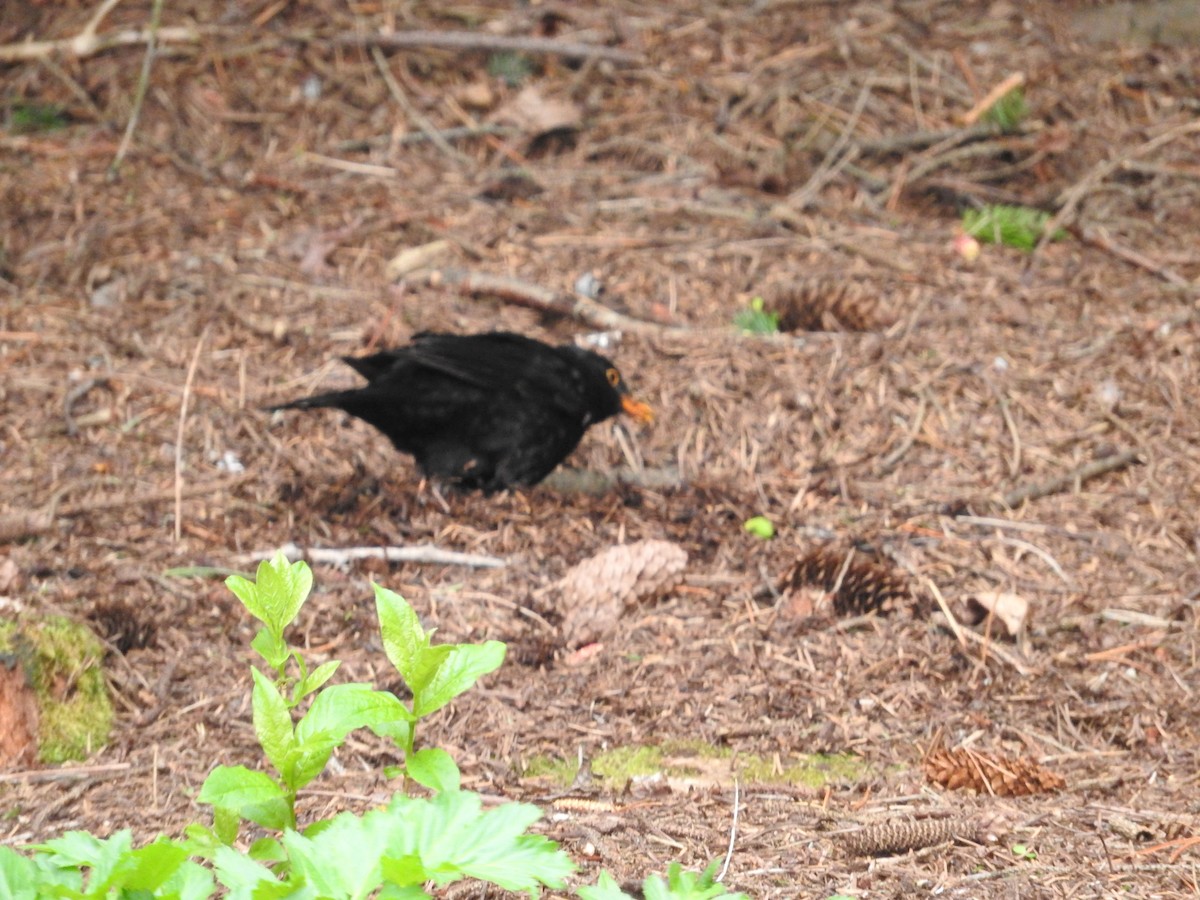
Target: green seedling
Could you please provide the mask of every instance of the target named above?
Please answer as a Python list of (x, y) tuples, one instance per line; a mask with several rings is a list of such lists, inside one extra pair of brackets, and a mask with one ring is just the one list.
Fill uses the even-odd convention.
[[(701, 873), (685, 872), (677, 862), (669, 865), (666, 882), (659, 876), (650, 876), (643, 882), (642, 895), (647, 900), (750, 900), (745, 894), (728, 892), (723, 885), (716, 881), (716, 872), (722, 860), (716, 859)], [(607, 872), (602, 872), (595, 886), (577, 888), (577, 895), (585, 900), (635, 900), (632, 896), (622, 891)]]
[[(1028, 207), (1001, 205), (992, 205), (963, 211), (962, 227), (966, 233), (982, 242), (998, 243), (1031, 252), (1041, 238), (1044, 229), (1051, 217), (1049, 213)], [(1051, 240), (1060, 240), (1067, 234), (1060, 229), (1051, 235)]]
[(997, 126), (1000, 131), (1007, 134), (1015, 131), (1028, 115), (1028, 107), (1026, 103), (1023, 90), (1019, 86), (1009, 91), (999, 98), (993, 105), (989, 107), (984, 115), (985, 120)]
[[(414, 749), (415, 726), (502, 663), (506, 647), (500, 643), (436, 645), (404, 598), (379, 586), (374, 589), (385, 650), (412, 694), (411, 706), (366, 684), (328, 684), (340, 665), (333, 659), (311, 669), (299, 650), (287, 644), (286, 629), (293, 624), (313, 585), (309, 568), (278, 555), (260, 566), (254, 580), (234, 575), (226, 583), (263, 626), (252, 642), (271, 672), (251, 667), (254, 729), (273, 772), (219, 765), (205, 781), (197, 799), (213, 807), (213, 827), (192, 824), (182, 841), (161, 837), (136, 849), (128, 828), (103, 839), (79, 830), (21, 852), (0, 846), (0, 900), (40, 900), (49, 896), (87, 900), (204, 900), (216, 896), (238, 900), (293, 898), (297, 900), (420, 900), (432, 897), (425, 886), (441, 888), (465, 877), (534, 896), (544, 887), (562, 891), (575, 865), (550, 839), (526, 831), (542, 815), (530, 804), (506, 803), (484, 811), (480, 795), (460, 789), (459, 770), (450, 755), (437, 747)], [(346, 812), (299, 827), (295, 809), (296, 793), (322, 772), (333, 751), (358, 727), (396, 739), (405, 755), (401, 773), (434, 792), (430, 798), (397, 793), (385, 807), (359, 815)], [(647, 878), (645, 896), (654, 900), (744, 900), (744, 895), (727, 893), (714, 879), (715, 861), (703, 874), (689, 873), (672, 864), (666, 880)], [(620, 900), (626, 896), (605, 873), (597, 886), (577, 890), (585, 900)], [(244, 851), (234, 843), (245, 820), (267, 831)]]
[(775, 536), (776, 530), (774, 525), (771, 520), (763, 516), (755, 516), (745, 521), (742, 528), (748, 533), (764, 540), (769, 540)]
[(762, 297), (754, 297), (751, 301), (749, 307), (738, 312), (734, 317), (734, 326), (747, 333), (762, 334), (773, 334), (779, 332), (779, 314), (775, 312), (766, 310), (764, 301)]

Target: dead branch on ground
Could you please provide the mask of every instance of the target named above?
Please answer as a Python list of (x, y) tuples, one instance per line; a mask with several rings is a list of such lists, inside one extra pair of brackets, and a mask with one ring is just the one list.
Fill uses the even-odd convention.
[(1041, 498), (1070, 488), (1075, 485), (1107, 473), (1121, 469), (1140, 461), (1140, 450), (1127, 450), (1079, 466), (1067, 472), (1044, 481), (1024, 485), (1005, 494), (1000, 501), (1002, 508), (1014, 509), (1024, 502)]

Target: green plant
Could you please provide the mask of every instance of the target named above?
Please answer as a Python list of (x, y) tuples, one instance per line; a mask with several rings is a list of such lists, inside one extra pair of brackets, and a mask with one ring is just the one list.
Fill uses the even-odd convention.
[(1011, 850), (1012, 854), (1018, 859), (1024, 861), (1035, 861), (1038, 857), (1036, 850), (1029, 846), (1024, 844), (1019, 843), (1012, 845)]
[(12, 105), (10, 112), (9, 129), (13, 134), (27, 134), (57, 130), (66, 127), (70, 124), (70, 117), (62, 107), (56, 104), (48, 104), (19, 102)]
[[(295, 621), (312, 587), (312, 573), (304, 563), (289, 564), (281, 554), (260, 566), (254, 580), (231, 575), (226, 583), (263, 626), (251, 642), (273, 674), (251, 667), (254, 728), (274, 775), (240, 766), (217, 766), (205, 781), (197, 799), (213, 806), (213, 826), (189, 825), (184, 841), (161, 837), (136, 849), (128, 828), (104, 840), (78, 830), (29, 849), (28, 855), (0, 846), (0, 900), (40, 900), (49, 896), (85, 900), (205, 900), (215, 894), (235, 900), (366, 900), (416, 900), (430, 897), (424, 885), (444, 886), (467, 876), (533, 896), (543, 886), (562, 890), (575, 865), (550, 839), (526, 831), (542, 815), (535, 805), (508, 802), (484, 812), (480, 796), (460, 788), (459, 770), (450, 755), (437, 748), (414, 749), (416, 725), (502, 663), (506, 648), (500, 643), (436, 645), (404, 598), (376, 585), (375, 596), (385, 651), (412, 694), (411, 706), (366, 684), (327, 684), (340, 665), (333, 659), (311, 669), (299, 650), (286, 643), (285, 630)], [(385, 807), (359, 815), (347, 811), (299, 828), (294, 808), (297, 792), (321, 773), (335, 748), (355, 729), (365, 727), (397, 741), (405, 756), (397, 772), (435, 792), (429, 798), (396, 793)], [(671, 865), (667, 880), (647, 878), (645, 896), (654, 900), (741, 900), (713, 881), (716, 862), (699, 875)], [(586, 900), (618, 900), (625, 897), (605, 872), (597, 885), (577, 891)], [(245, 820), (268, 831), (243, 851), (233, 844)]]
[[(962, 224), (965, 232), (983, 242), (1000, 243), (1023, 250), (1030, 251), (1035, 247), (1051, 217), (1049, 213), (1028, 207), (1001, 205), (990, 205), (977, 209), (968, 209), (963, 212)], [(1059, 240), (1066, 236), (1061, 229), (1052, 233), (1051, 240)]]
[(1018, 87), (1007, 92), (988, 108), (984, 116), (986, 120), (994, 124), (1004, 133), (1014, 132), (1028, 115), (1028, 107), (1025, 100), (1023, 90)]
[[(716, 859), (701, 873), (685, 872), (678, 863), (672, 863), (668, 868), (667, 878), (665, 883), (661, 877), (652, 875), (646, 878), (642, 886), (642, 896), (647, 900), (748, 900), (745, 894), (728, 892), (716, 879), (716, 871), (722, 860)], [(595, 886), (577, 888), (577, 895), (585, 900), (635, 900), (630, 895), (622, 891), (613, 879), (606, 872), (602, 872)]]
[(779, 313), (766, 310), (764, 301), (762, 297), (754, 297), (747, 308), (736, 313), (734, 317), (734, 326), (745, 332), (757, 334), (773, 334), (779, 332)]
[(528, 57), (517, 53), (505, 51), (500, 51), (490, 55), (487, 64), (487, 72), (489, 76), (502, 80), (509, 88), (516, 88), (526, 81), (535, 69)]
[(771, 520), (764, 516), (754, 516), (747, 520), (743, 524), (743, 529), (748, 533), (764, 540), (768, 540), (774, 537), (776, 532), (775, 526)]

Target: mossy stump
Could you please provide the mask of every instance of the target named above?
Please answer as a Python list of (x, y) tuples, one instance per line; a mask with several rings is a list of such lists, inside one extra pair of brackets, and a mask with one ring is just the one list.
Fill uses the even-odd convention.
[(85, 758), (108, 741), (113, 714), (102, 670), (104, 646), (88, 627), (59, 616), (25, 617), (19, 622), (0, 618), (0, 767), (40, 763), (58, 763)]

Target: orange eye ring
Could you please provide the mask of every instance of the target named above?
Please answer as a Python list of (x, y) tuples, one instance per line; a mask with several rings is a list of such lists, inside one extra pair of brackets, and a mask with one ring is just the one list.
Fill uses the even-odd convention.
[(621, 382), (621, 378), (619, 373), (616, 368), (611, 368), (611, 367), (606, 370), (606, 377), (609, 384), (615, 388), (619, 386)]

